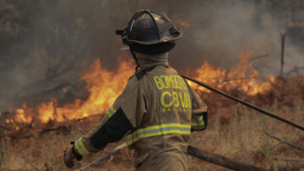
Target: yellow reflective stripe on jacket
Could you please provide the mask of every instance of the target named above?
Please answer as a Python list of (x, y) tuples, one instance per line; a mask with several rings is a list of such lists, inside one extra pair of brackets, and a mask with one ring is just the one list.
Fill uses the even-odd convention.
[(204, 125), (203, 114), (200, 118), (196, 119), (192, 118), (191, 125), (192, 126), (203, 126)]
[(116, 112), (116, 108), (115, 110), (112, 106), (106, 113), (107, 114), (109, 118)]
[(155, 136), (169, 134), (174, 133), (181, 134), (185, 134), (189, 135), (190, 133), (191, 125), (186, 125), (175, 123), (171, 123), (169, 124), (165, 124), (153, 126), (136, 130), (136, 131), (130, 134), (129, 134), (125, 137), (128, 145), (130, 145), (134, 143), (140, 139)]
[(76, 141), (75, 146), (75, 147), (79, 154), (84, 155), (92, 154), (85, 148), (85, 147), (82, 141), (82, 137)]

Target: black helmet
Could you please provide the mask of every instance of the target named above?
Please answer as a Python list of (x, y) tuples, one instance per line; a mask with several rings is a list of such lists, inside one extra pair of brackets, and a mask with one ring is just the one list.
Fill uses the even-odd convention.
[(128, 27), (126, 27), (122, 30), (117, 30), (116, 33), (122, 35), (123, 41), (126, 45), (136, 44), (147, 45), (151, 45), (168, 42), (176, 40), (181, 38), (183, 34), (180, 30), (175, 27), (167, 17), (165, 14), (163, 15), (153, 11), (147, 10), (141, 10), (136, 12), (136, 13), (131, 19), (128, 24)]
[(124, 44), (128, 45), (135, 60), (137, 63), (137, 60), (133, 52), (134, 51), (142, 53), (151, 54), (162, 53), (170, 51), (175, 45), (174, 41), (180, 39), (183, 35), (182, 31), (181, 31), (172, 24), (170, 19), (164, 14), (163, 15), (153, 11), (149, 10), (139, 10), (131, 19), (126, 27), (122, 30), (116, 30), (116, 34), (121, 36)]
[(131, 19), (128, 24), (127, 32), (128, 32), (129, 43), (141, 44), (146, 45), (150, 45), (167, 42), (179, 39), (183, 36), (182, 32), (175, 27), (167, 17), (166, 14), (162, 15), (156, 12), (148, 10), (140, 10), (142, 11), (137, 11), (137, 12)]

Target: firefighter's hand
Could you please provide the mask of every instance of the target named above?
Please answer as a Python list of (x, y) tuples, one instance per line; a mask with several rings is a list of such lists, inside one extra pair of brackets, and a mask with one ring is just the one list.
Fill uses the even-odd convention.
[(64, 153), (64, 162), (67, 167), (71, 168), (75, 165), (74, 164), (75, 159), (79, 161), (82, 159), (82, 156), (79, 155), (75, 153), (74, 147), (75, 146), (66, 148), (65, 152)]

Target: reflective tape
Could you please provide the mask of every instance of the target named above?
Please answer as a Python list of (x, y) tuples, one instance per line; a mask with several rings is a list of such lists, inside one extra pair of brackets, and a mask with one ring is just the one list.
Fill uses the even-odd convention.
[(107, 114), (109, 118), (116, 112), (116, 109), (112, 107), (105, 113)]
[(82, 136), (81, 138), (77, 140), (75, 144), (75, 148), (77, 149), (78, 153), (82, 155), (86, 155), (91, 154), (85, 147), (82, 141)]
[(126, 139), (127, 144), (130, 145), (134, 143), (140, 139), (155, 136), (169, 134), (177, 133), (178, 134), (183, 134), (190, 135), (191, 125), (186, 125), (175, 123), (171, 123), (169, 124), (165, 124), (153, 126), (136, 130), (136, 131), (130, 134), (129, 134), (125, 137)]
[(200, 118), (196, 119), (192, 118), (191, 122), (191, 126), (203, 126), (204, 125), (203, 114)]

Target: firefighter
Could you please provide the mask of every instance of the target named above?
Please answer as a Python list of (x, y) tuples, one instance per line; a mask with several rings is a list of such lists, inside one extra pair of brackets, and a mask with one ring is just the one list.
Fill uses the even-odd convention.
[(77, 140), (74, 145), (66, 150), (64, 156), (64, 162), (67, 167), (73, 167), (73, 159), (81, 160), (82, 156), (92, 154), (104, 149), (108, 143), (112, 143), (124, 138), (131, 149), (135, 149), (134, 153), (135, 159), (134, 163), (136, 170), (179, 171), (183, 171), (188, 170), (187, 163), (187, 149), (189, 137), (191, 131), (200, 131), (206, 129), (208, 120), (207, 115), (207, 107), (198, 94), (191, 89), (185, 80), (178, 75), (177, 71), (168, 65), (168, 53), (175, 45), (175, 41), (181, 38), (183, 34), (179, 29), (175, 27), (165, 14), (161, 14), (150, 10), (139, 10), (130, 20), (127, 27), (116, 33), (121, 35), (124, 44), (128, 45), (137, 65), (137, 71), (129, 80), (121, 95), (117, 98), (113, 105), (105, 114), (103, 119), (85, 135)]

